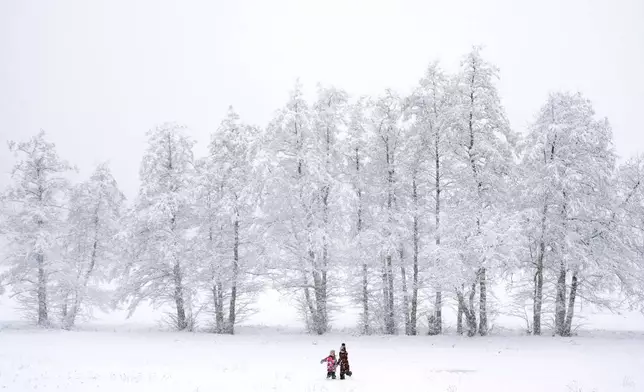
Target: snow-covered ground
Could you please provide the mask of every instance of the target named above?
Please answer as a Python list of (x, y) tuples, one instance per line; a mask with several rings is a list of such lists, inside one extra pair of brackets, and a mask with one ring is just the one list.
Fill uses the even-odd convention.
[[(6, 328), (0, 332), (0, 390), (5, 391), (174, 391), (369, 391), (394, 391), (499, 392), (644, 391), (644, 335), (635, 333), (567, 338), (514, 336), (506, 337), (469, 338), (453, 336), (431, 337), (358, 337), (339, 333), (319, 338), (291, 332), (245, 328), (237, 336), (220, 336), (202, 333), (151, 332), (147, 330), (114, 331), (110, 330), (76, 331), (21, 329)], [(347, 342), (354, 377), (343, 381), (325, 379), (325, 367), (318, 362), (332, 349), (338, 349), (341, 342)]]
[[(520, 336), (500, 328), (520, 328), (523, 321), (500, 316), (495, 322), (494, 336), (469, 338), (450, 335), (438, 337), (420, 336), (364, 337), (338, 332), (319, 338), (301, 333), (302, 327), (291, 305), (272, 293), (260, 299), (260, 310), (248, 323), (271, 325), (263, 328), (241, 327), (237, 336), (221, 336), (204, 333), (159, 332), (160, 311), (144, 306), (129, 320), (121, 310), (105, 314), (97, 312), (96, 319), (79, 325), (79, 331), (39, 330), (18, 319), (19, 315), (7, 296), (0, 297), (0, 391), (170, 391), (174, 392), (213, 391), (343, 391), (391, 392), (406, 391), (459, 392), (473, 391), (552, 392), (597, 392), (644, 391), (644, 317), (641, 313), (616, 314), (588, 313), (577, 338), (564, 338)], [(331, 349), (338, 349), (341, 342), (347, 343), (354, 377), (343, 381), (325, 380), (325, 367), (318, 362)], [(355, 326), (355, 316), (334, 318), (334, 326), (339, 329)], [(447, 312), (446, 327), (453, 332), (454, 317)], [(602, 328), (616, 332), (601, 332)]]

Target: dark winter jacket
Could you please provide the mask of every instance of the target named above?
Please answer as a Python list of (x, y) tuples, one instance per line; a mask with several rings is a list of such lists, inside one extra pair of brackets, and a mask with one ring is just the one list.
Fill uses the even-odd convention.
[(345, 349), (341, 349), (339, 353), (339, 360), (340, 370), (342, 373), (346, 373), (350, 371), (350, 368), (348, 358), (348, 353)]

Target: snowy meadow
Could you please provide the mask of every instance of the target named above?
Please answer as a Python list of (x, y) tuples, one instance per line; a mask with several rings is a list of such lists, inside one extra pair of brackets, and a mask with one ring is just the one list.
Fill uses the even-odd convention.
[[(502, 392), (506, 391), (551, 392), (633, 392), (644, 390), (644, 334), (619, 334), (563, 338), (518, 336), (512, 337), (492, 336), (474, 339), (452, 335), (434, 337), (384, 336), (355, 336), (337, 333), (316, 337), (294, 332), (241, 328), (237, 336), (174, 332), (93, 330), (72, 332), (57, 330), (5, 330), (0, 333), (0, 389), (8, 391), (171, 391), (175, 392), (218, 391), (380, 391)], [(325, 367), (318, 362), (332, 348), (337, 350), (341, 342), (347, 343), (353, 375), (345, 380), (325, 380)]]

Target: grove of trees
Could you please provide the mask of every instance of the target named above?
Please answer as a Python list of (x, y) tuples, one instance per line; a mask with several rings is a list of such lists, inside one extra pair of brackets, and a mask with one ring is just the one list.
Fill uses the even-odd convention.
[[(431, 334), (445, 333), (444, 308), (456, 307), (456, 332), (470, 336), (489, 334), (494, 313), (523, 314), (529, 332), (538, 336), (547, 329), (562, 337), (573, 334), (580, 300), (611, 310), (626, 306), (644, 309), (644, 155), (618, 163), (608, 119), (597, 117), (590, 101), (578, 92), (551, 92), (524, 135), (511, 129), (496, 87), (499, 71), (475, 48), (462, 59), (460, 69), (452, 75), (433, 62), (408, 96), (388, 89), (377, 96), (352, 97), (340, 88), (318, 86), (316, 100), (308, 103), (298, 80), (284, 105), (264, 128), (245, 124), (231, 106), (219, 128), (213, 131), (206, 156), (194, 156), (194, 143), (179, 123), (164, 123), (148, 131), (148, 144), (139, 168), (140, 188), (136, 198), (127, 202), (107, 164), (100, 164), (86, 181), (73, 185), (66, 174), (75, 168), (57, 154), (55, 146), (42, 131), (26, 141), (8, 143), (16, 159), (9, 186), (0, 193), (0, 233), (6, 240), (0, 272), (0, 289), (17, 300), (26, 317), (40, 326), (70, 328), (97, 308), (107, 310), (123, 306), (133, 313), (142, 302), (171, 309), (166, 320), (177, 330), (203, 330), (231, 334), (252, 309), (257, 295), (270, 286), (292, 297), (309, 332), (322, 335), (331, 329), (341, 298), (350, 298), (360, 313), (358, 330), (364, 334), (418, 334), (422, 325)], [(494, 287), (503, 287), (512, 303), (499, 306), (492, 298)]]

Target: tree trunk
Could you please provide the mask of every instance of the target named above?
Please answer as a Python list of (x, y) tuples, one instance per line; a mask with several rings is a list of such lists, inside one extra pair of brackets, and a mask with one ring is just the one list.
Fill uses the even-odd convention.
[(45, 256), (42, 252), (36, 253), (36, 258), (38, 269), (38, 285), (37, 289), (38, 311), (38, 317), (37, 324), (40, 326), (49, 326), (48, 314), (47, 291), (47, 276), (45, 270), (44, 260)]
[(371, 333), (370, 323), (369, 304), (368, 278), (368, 269), (367, 264), (363, 264), (362, 278), (362, 290), (363, 320), (363, 333), (367, 335)]
[(572, 330), (572, 322), (574, 314), (575, 301), (578, 288), (578, 281), (577, 272), (575, 271), (572, 276), (572, 279), (570, 293), (568, 306), (565, 323), (564, 332), (561, 336), (571, 336)]
[(388, 319), (389, 315), (389, 311), (388, 304), (389, 306), (388, 297), (389, 299), (388, 290), (388, 286), (387, 282), (388, 282), (387, 274), (386, 261), (386, 256), (383, 260), (382, 271), (382, 288), (384, 311), (383, 315), (384, 327), (384, 333), (387, 334), (389, 323)]
[(566, 303), (566, 270), (563, 260), (560, 265), (560, 270), (557, 282), (556, 291), (555, 316), (555, 333), (560, 336), (564, 336), (565, 332)]
[(174, 297), (176, 308), (177, 316), (176, 321), (177, 325), (177, 329), (181, 331), (187, 328), (187, 324), (183, 292), (182, 275), (181, 267), (178, 261), (176, 261), (173, 268), (173, 273), (175, 288), (174, 293)]
[(387, 305), (386, 326), (386, 333), (391, 335), (395, 334), (395, 322), (394, 299), (394, 280), (393, 273), (392, 256), (388, 255), (386, 258), (386, 273), (387, 283), (386, 281), (387, 289), (387, 296), (386, 301)]
[[(179, 260), (179, 255), (175, 254), (174, 257), (173, 275), (174, 283), (174, 297), (177, 315), (176, 316), (177, 329), (180, 331), (186, 329), (187, 325), (184, 298), (182, 277), (183, 272)], [(175, 236), (176, 218), (173, 214), (170, 220), (170, 230)]]
[[(318, 307), (322, 324), (323, 324), (325, 334), (328, 330), (329, 324), (327, 303), (328, 299), (327, 281), (329, 268), (329, 245), (328, 241), (329, 221), (329, 205), (330, 186), (326, 185), (323, 190), (323, 219), (324, 227), (323, 240), (322, 263), (320, 293), (321, 302)], [(327, 145), (329, 149), (330, 147), (329, 135), (327, 130)]]
[(321, 280), (318, 273), (314, 272), (313, 275), (314, 288), (313, 289), (313, 296), (315, 305), (314, 309), (315, 313), (313, 316), (314, 326), (313, 326), (315, 334), (322, 335), (325, 333), (325, 329), (323, 325), (323, 321), (321, 317), (320, 305), (322, 301), (321, 300), (321, 292), (320, 288), (321, 284)]
[[(415, 210), (413, 222), (413, 266), (412, 289), (411, 307), (409, 324), (410, 324), (408, 335), (417, 335), (417, 318), (419, 281), (419, 223), (418, 212)], [(415, 208), (418, 204), (418, 197), (416, 180), (414, 176), (413, 185), (413, 195)]]
[(487, 307), (486, 309), (487, 301), (486, 303), (487, 298), (486, 275), (486, 270), (483, 266), (479, 271), (479, 275), (480, 295), (479, 299), (480, 303), (479, 314), (480, 312), (479, 334), (482, 336), (486, 336), (488, 332)]
[(413, 282), (411, 303), (410, 316), (410, 335), (416, 335), (417, 333), (418, 302), (419, 282), (419, 275), (417, 259), (414, 261), (413, 278), (412, 276)]
[(459, 312), (458, 323), (460, 326), (460, 334), (462, 334), (462, 317), (465, 316), (466, 323), (468, 328), (467, 333), (468, 337), (472, 337), (475, 336), (477, 331), (476, 314), (474, 310), (474, 299), (476, 287), (476, 281), (473, 285), (469, 295), (469, 306), (466, 304), (464, 296), (461, 290), (457, 290), (457, 295)]
[[(371, 333), (369, 309), (368, 272), (368, 265), (363, 262), (362, 267), (362, 310), (363, 334), (367, 335)], [(361, 242), (362, 222), (362, 191), (359, 184), (360, 178), (360, 159), (359, 148), (355, 147), (356, 176), (358, 183), (356, 191), (358, 202), (356, 232), (358, 239), (358, 252), (362, 250)]]
[(67, 293), (63, 302), (62, 309), (62, 319), (65, 324), (68, 316), (68, 304), (70, 301), (69, 297), (70, 297), (71, 294), (69, 292), (68, 295)]
[[(386, 287), (386, 296), (384, 299), (386, 304), (385, 325), (385, 334), (395, 334), (394, 292), (394, 282), (392, 262), (392, 258), (391, 254), (388, 254), (385, 259), (385, 272), (386, 282), (384, 282)], [(387, 169), (387, 204), (388, 224), (393, 225), (394, 191), (394, 158), (393, 153), (390, 149), (389, 141), (387, 137), (385, 140), (385, 146)], [(387, 235), (392, 236), (391, 230), (388, 230)]]
[[(321, 272), (319, 266), (316, 264), (314, 252), (309, 251), (309, 256), (311, 263), (315, 268), (311, 273), (313, 281), (313, 296), (315, 300), (315, 306), (309, 305), (309, 309), (313, 312), (312, 316), (314, 325), (313, 324), (313, 329), (316, 334), (321, 335), (328, 331), (328, 321), (326, 317), (326, 275), (324, 271)], [(310, 297), (307, 287), (305, 294)]]
[(468, 325), (468, 336), (472, 336), (476, 335), (477, 330), (477, 326), (476, 313), (474, 309), (474, 303), (476, 292), (476, 280), (472, 285), (469, 296), (469, 305), (468, 312), (466, 312), (466, 318)]
[(458, 310), (457, 319), (457, 334), (462, 335), (463, 333), (463, 322), (464, 308), (459, 298)]
[(223, 290), (221, 281), (218, 279), (212, 288), (213, 300), (215, 312), (215, 333), (220, 334), (225, 332), (224, 320), (223, 297)]
[[(567, 270), (563, 258), (560, 262), (560, 269), (556, 287), (555, 319), (555, 333), (560, 336), (565, 336), (566, 302), (566, 290)], [(564, 222), (564, 230), (566, 230), (567, 212), (567, 191), (562, 191), (563, 200), (562, 211), (561, 211)]]
[[(39, 250), (35, 255), (37, 267), (38, 280), (37, 281), (37, 299), (38, 303), (37, 326), (49, 326), (48, 311), (47, 284), (47, 274), (45, 268), (45, 256), (42, 250)], [(42, 204), (44, 192), (43, 188), (39, 185), (38, 190), (38, 201)], [(42, 172), (39, 161), (37, 171), (38, 182), (40, 181)], [(40, 231), (45, 222), (39, 218), (37, 222), (38, 230)]]
[[(71, 328), (69, 317), (71, 309), (77, 298), (79, 294), (78, 292), (79, 290), (77, 285), (73, 286), (75, 287), (69, 289), (66, 293), (64, 297), (62, 308), (61, 323), (61, 327), (66, 330), (70, 330)], [(84, 266), (80, 265), (77, 272), (75, 282), (80, 282), (82, 278), (83, 274), (83, 267)], [(81, 243), (79, 240), (78, 246), (81, 247)]]
[[(541, 335), (541, 321), (543, 297), (543, 272), (545, 253), (545, 239), (546, 223), (548, 208), (548, 198), (546, 196), (542, 213), (541, 226), (541, 236), (539, 242), (539, 247), (538, 251), (535, 275), (535, 286), (533, 302), (533, 335)], [(554, 145), (552, 148), (552, 152), (554, 155)]]
[[(85, 292), (91, 276), (96, 265), (97, 252), (99, 243), (98, 238), (98, 210), (94, 217), (94, 239), (92, 247), (92, 252), (90, 258), (90, 263), (82, 278), (80, 289)], [(83, 297), (77, 290), (72, 303), (71, 309), (67, 314), (64, 320), (64, 329), (70, 329), (74, 325)]]
[(401, 246), (400, 250), (401, 266), (401, 278), (403, 297), (403, 310), (405, 325), (405, 334), (410, 336), (411, 332), (411, 328), (409, 308), (409, 296), (407, 284), (406, 271), (404, 265), (403, 254), (403, 250)]
[[(442, 191), (440, 179), (440, 171), (441, 167), (440, 160), (440, 151), (439, 147), (440, 141), (440, 135), (437, 128), (434, 134), (435, 172), (435, 241), (437, 248), (440, 247), (441, 240), (440, 233), (441, 194)], [(442, 334), (442, 294), (440, 290), (436, 290), (435, 307), (435, 322), (434, 331), (438, 334)], [(440, 260), (437, 255), (435, 268), (439, 266)], [(434, 114), (437, 115), (436, 107), (434, 105)], [(461, 321), (461, 330), (460, 334), (462, 334), (462, 319)], [(459, 312), (460, 317), (462, 318), (462, 312)]]
[[(69, 309), (66, 309), (66, 315), (64, 318), (64, 322), (63, 329), (70, 329), (74, 326), (78, 311), (82, 302), (82, 295), (77, 291), (80, 289), (77, 289), (73, 298), (71, 306)], [(90, 264), (87, 271), (85, 273), (81, 282), (80, 290), (85, 291), (87, 287), (89, 279), (93, 270), (95, 266), (96, 254), (98, 242), (94, 241)]]
[(405, 335), (411, 335), (411, 329), (409, 307), (409, 296), (407, 287), (405, 266), (401, 266), (401, 277), (402, 281), (403, 299), (403, 307), (405, 327)]
[(539, 247), (539, 252), (537, 259), (535, 278), (535, 286), (533, 304), (533, 335), (541, 335), (541, 320), (543, 296), (543, 261), (545, 248), (545, 244), (541, 240)]
[[(442, 334), (442, 294), (441, 290), (436, 292), (435, 301), (435, 321), (434, 330), (436, 334)], [(462, 312), (461, 314), (460, 312), (461, 316), (462, 318)]]
[(309, 288), (305, 288), (304, 291), (305, 300), (307, 305), (310, 319), (308, 322), (309, 326), (308, 327), (309, 331), (320, 335), (322, 334), (319, 328), (319, 323), (317, 311), (315, 307), (310, 293)]
[(316, 298), (318, 298), (317, 306), (319, 315), (320, 325), (320, 329), (318, 333), (321, 334), (328, 332), (329, 326), (328, 314), (327, 305), (327, 271), (322, 271), (320, 279), (320, 283), (316, 291)]
[(389, 277), (390, 271), (389, 267), (391, 264), (391, 256), (386, 256), (383, 262), (382, 272), (383, 288), (384, 314), (384, 330), (385, 334), (393, 334), (392, 328), (393, 320), (392, 313), (393, 315), (393, 307), (391, 302), (389, 301), (391, 292), (389, 284)]
[[(311, 296), (310, 291), (308, 280), (305, 274), (303, 272), (303, 291), (305, 299), (305, 303), (308, 311), (307, 314), (310, 320), (307, 319), (307, 327), (309, 332), (313, 332), (319, 334), (319, 327), (318, 312)], [(315, 282), (314, 285), (315, 288)]]
[(233, 261), (233, 268), (231, 282), (231, 295), (229, 305), (229, 311), (227, 327), (227, 333), (232, 335), (234, 332), (234, 328), (236, 321), (236, 310), (237, 290), (237, 286), (239, 271), (239, 219), (236, 218), (233, 225), (234, 231)]
[[(224, 322), (223, 299), (223, 292), (222, 283), (220, 278), (220, 274), (217, 270), (214, 259), (211, 262), (211, 282), (213, 282), (211, 289), (215, 320), (214, 333), (220, 334), (224, 332)], [(209, 229), (208, 239), (212, 247), (213, 245), (214, 238), (213, 233), (213, 228), (212, 225)]]

